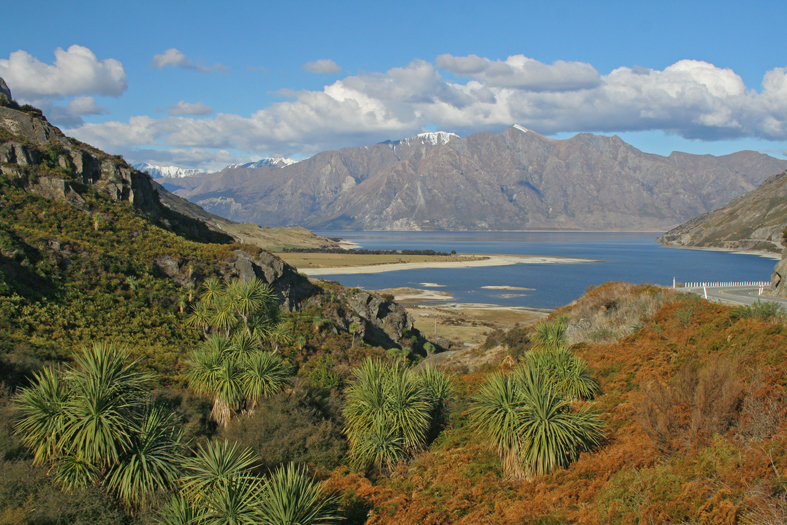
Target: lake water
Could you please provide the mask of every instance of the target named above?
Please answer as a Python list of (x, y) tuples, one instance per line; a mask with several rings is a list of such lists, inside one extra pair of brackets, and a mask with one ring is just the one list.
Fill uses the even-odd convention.
[[(523, 264), (507, 266), (454, 269), (419, 269), (369, 274), (320, 276), (325, 279), (337, 281), (346, 286), (368, 289), (380, 289), (405, 286), (423, 288), (420, 283), (434, 283), (445, 285), (437, 290), (451, 293), (457, 301), (543, 308), (552, 308), (564, 305), (581, 296), (588, 287), (610, 281), (672, 285), (673, 277), (680, 281), (769, 281), (776, 260), (759, 256), (709, 251), (664, 248), (654, 241), (659, 234), (588, 232), (387, 232), (319, 231), (319, 235), (352, 241), (367, 249), (397, 250), (401, 249), (451, 251), (460, 253), (546, 255), (598, 259), (602, 262), (578, 264)], [(513, 286), (534, 289), (529, 291), (488, 290), (482, 286)], [(500, 293), (525, 294), (519, 297), (501, 298)]]

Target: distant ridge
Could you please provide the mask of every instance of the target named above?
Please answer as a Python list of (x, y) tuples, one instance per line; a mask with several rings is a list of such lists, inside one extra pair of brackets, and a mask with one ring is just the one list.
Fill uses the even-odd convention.
[(179, 178), (193, 176), (204, 172), (203, 170), (195, 169), (186, 169), (174, 166), (166, 166), (152, 165), (148, 163), (139, 163), (132, 166), (136, 170), (148, 173), (152, 178)]
[(563, 140), (549, 139), (521, 126), (513, 126), (498, 134), (481, 132), (463, 138), (448, 132), (431, 132), (374, 145), (322, 152), (302, 161), (282, 167), (227, 168), (217, 173), (161, 181), (167, 188), (218, 215), (237, 221), (273, 226), (302, 226), (314, 229), (399, 230), (542, 230), (664, 231), (712, 210), (757, 187), (767, 178), (787, 169), (787, 161), (749, 150), (719, 157), (675, 152), (668, 157), (645, 153), (616, 138), (585, 133)]
[(787, 171), (767, 179), (760, 187), (737, 198), (717, 209), (691, 220), (664, 234), (658, 241), (665, 246), (718, 248), (736, 250), (758, 250), (778, 253), (782, 252), (782, 233), (787, 227)]
[(285, 167), (299, 162), (298, 160), (287, 158), (275, 158), (269, 157), (257, 161), (241, 164), (233, 164), (229, 165), (224, 169), (235, 169), (239, 168), (250, 169), (265, 167)]

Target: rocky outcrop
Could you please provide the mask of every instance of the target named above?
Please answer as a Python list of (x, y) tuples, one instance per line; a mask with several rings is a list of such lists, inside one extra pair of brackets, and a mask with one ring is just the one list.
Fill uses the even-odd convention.
[(769, 291), (769, 295), (776, 297), (787, 297), (787, 251), (783, 255), (783, 259), (775, 265), (774, 272), (771, 277), (771, 285)]
[(7, 103), (13, 100), (13, 98), (10, 89), (7, 85), (2, 77), (0, 77), (0, 103)]
[(386, 300), (377, 294), (354, 288), (350, 290), (336, 282), (314, 279), (325, 291), (310, 298), (307, 304), (320, 310), (323, 316), (330, 319), (341, 331), (350, 331), (353, 324), (357, 325), (356, 335), (368, 343), (386, 348), (405, 347), (417, 352), (423, 352), (423, 346), (426, 340), (414, 326), (414, 320), (402, 305)]
[(350, 291), (345, 298), (359, 324), (359, 334), (368, 343), (390, 348), (392, 342), (400, 346), (411, 346), (411, 342), (406, 340), (413, 331), (414, 320), (404, 307), (385, 300), (379, 296), (360, 290)]
[(658, 240), (662, 245), (675, 247), (708, 247), (735, 250), (756, 250), (780, 253), (782, 249), (782, 232), (787, 226), (787, 171), (767, 179), (760, 187), (737, 198), (720, 208), (689, 221), (666, 233)]
[(268, 225), (298, 225), (318, 229), (411, 230), (565, 229), (663, 231), (714, 209), (761, 184), (765, 179), (787, 168), (787, 161), (750, 151), (720, 157), (674, 153), (667, 157), (643, 153), (618, 138), (583, 134), (564, 140), (549, 139), (520, 127), (512, 127), (499, 134), (479, 133), (463, 138), (452, 136), (447, 140), (425, 140), (423, 136), (365, 147), (323, 152), (301, 162), (281, 168), (235, 168), (189, 180), (168, 178), (165, 182), (181, 189), (176, 192), (214, 213), (235, 220)]
[[(314, 285), (305, 277), (297, 273), (295, 269), (274, 255), (263, 251), (255, 255), (241, 249), (233, 251), (233, 258), (218, 264), (215, 269), (220, 277), (227, 280), (236, 278), (245, 281), (256, 278), (270, 285), (276, 294), (278, 303), (283, 310), (290, 312), (301, 309), (302, 302), (320, 292), (320, 288)], [(208, 275), (203, 275), (193, 269), (187, 259), (174, 256), (164, 256), (159, 258), (155, 262), (159, 270), (182, 286), (191, 285), (198, 286)]]

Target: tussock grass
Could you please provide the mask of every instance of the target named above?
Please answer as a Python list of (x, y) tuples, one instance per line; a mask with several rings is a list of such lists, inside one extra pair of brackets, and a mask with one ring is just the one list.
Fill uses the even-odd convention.
[(619, 282), (610, 282), (588, 289), (585, 295), (571, 304), (556, 311), (555, 316), (566, 316), (569, 325), (566, 333), (568, 345), (585, 342), (593, 344), (608, 343), (638, 331), (664, 304), (677, 300), (681, 295), (671, 289), (649, 285), (635, 285)]

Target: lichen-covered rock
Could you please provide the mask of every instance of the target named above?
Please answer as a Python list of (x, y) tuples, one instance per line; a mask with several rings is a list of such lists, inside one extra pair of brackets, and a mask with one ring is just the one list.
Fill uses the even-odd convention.
[(405, 309), (397, 304), (389, 302), (378, 296), (362, 290), (350, 290), (346, 296), (347, 304), (362, 321), (359, 332), (365, 341), (382, 346), (390, 346), (389, 340), (401, 346), (408, 346), (407, 341), (403, 341), (413, 329), (413, 319)]

